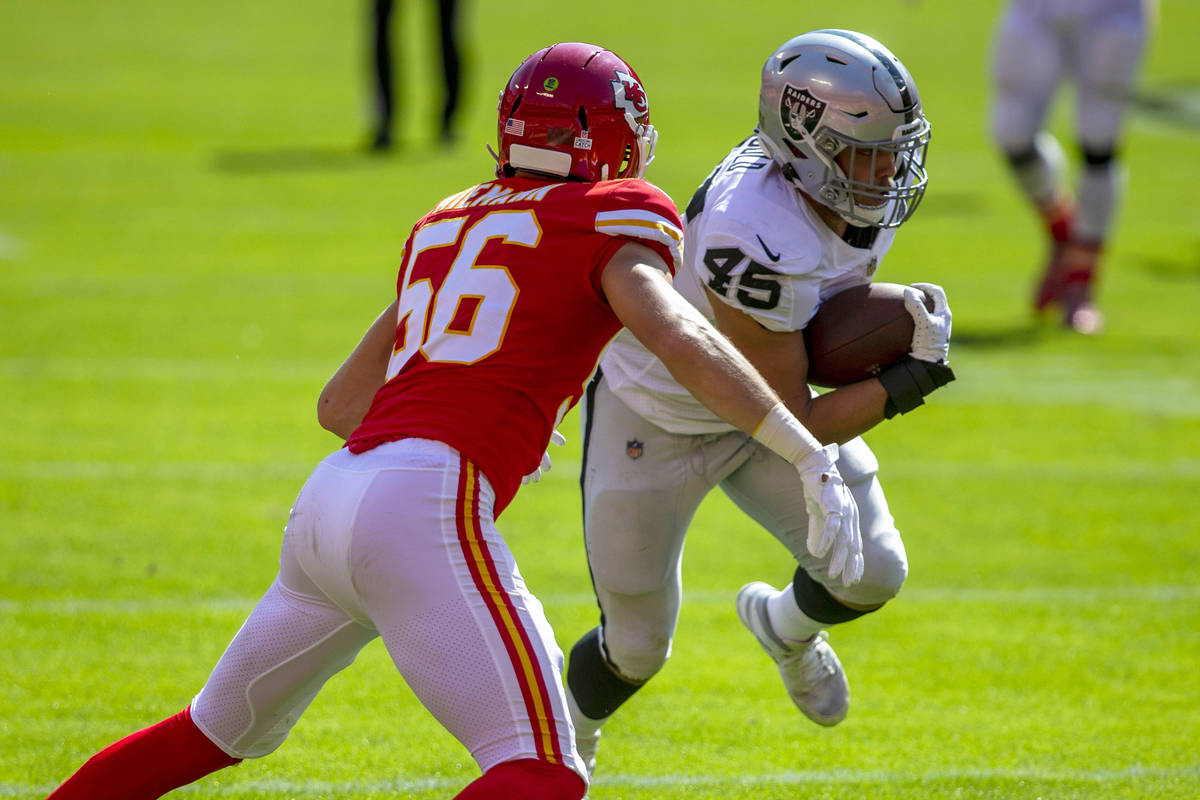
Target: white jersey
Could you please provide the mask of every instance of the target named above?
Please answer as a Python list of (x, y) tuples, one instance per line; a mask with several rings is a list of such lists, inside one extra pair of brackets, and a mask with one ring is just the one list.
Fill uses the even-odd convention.
[[(850, 286), (869, 283), (895, 235), (892, 229), (850, 228), (845, 236), (838, 236), (818, 217), (753, 137), (733, 149), (697, 191), (685, 212), (684, 263), (675, 278), (675, 287), (712, 322), (711, 295), (748, 314), (770, 331), (789, 332), (804, 329), (823, 300)], [(639, 415), (671, 433), (702, 434), (730, 431), (733, 427), (700, 404), (628, 330), (623, 330), (611, 343), (600, 366), (612, 391)]]

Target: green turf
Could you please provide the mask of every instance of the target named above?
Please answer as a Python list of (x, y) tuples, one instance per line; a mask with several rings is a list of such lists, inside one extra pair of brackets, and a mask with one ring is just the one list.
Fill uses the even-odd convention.
[[(1144, 94), (1190, 102), (1190, 121), (1157, 111), (1132, 117), (1126, 151), (1130, 181), (1102, 281), (1108, 331), (1089, 341), (1029, 322), (1025, 303), (1041, 251), (1036, 225), (986, 141), (987, 56), (996, 2), (870, 0), (849, 6), (664, 1), (632, 5), (468, 2), (468, 78), (461, 139), (450, 151), (435, 148), (429, 13), (424, 4), (400, 4), (406, 112), (395, 156), (364, 156), (363, 2), (98, 3), (0, 1), (0, 394), (6, 407), (0, 448), (0, 798), (41, 798), (100, 746), (184, 707), (273, 573), (286, 510), (312, 464), (337, 443), (314, 422), (316, 392), (389, 297), (401, 243), (415, 217), (441, 197), (489, 175), (496, 91), (523, 55), (556, 39), (599, 40), (631, 60), (646, 83), (662, 145), (650, 176), (682, 204), (705, 173), (753, 125), (759, 67), (784, 37), (818, 26), (857, 27), (887, 42), (916, 74), (933, 127), (932, 189), (881, 271), (881, 280), (941, 282), (955, 307), (954, 382), (922, 409), (869, 434), (910, 557), (911, 579), (895, 603), (832, 635), (854, 688), (848, 720), (830, 731), (806, 723), (789, 704), (770, 663), (736, 621), (731, 597), (745, 580), (787, 581), (791, 568), (781, 548), (716, 495), (704, 504), (688, 542), (685, 602), (673, 659), (607, 728), (592, 798), (1189, 798), (1200, 796), (1200, 356), (1200, 247), (1196, 48), (1200, 10), (1191, 0), (1166, 0), (1145, 74)], [(246, 798), (447, 798), (478, 773), (467, 754), (417, 704), (376, 642), (321, 694), (285, 746), (272, 757), (212, 776), (179, 796)], [(500, 524), (566, 648), (596, 621), (578, 524), (578, 417), (571, 415), (553, 473), (519, 497)], [(1069, 117), (1059, 110), (1055, 127), (1069, 139)]]

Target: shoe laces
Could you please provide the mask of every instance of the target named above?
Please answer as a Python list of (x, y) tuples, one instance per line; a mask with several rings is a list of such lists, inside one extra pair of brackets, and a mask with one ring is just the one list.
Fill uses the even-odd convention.
[(798, 666), (801, 678), (811, 688), (836, 672), (830, 658), (830, 648), (825, 645), (829, 634), (825, 631), (819, 631), (809, 642), (797, 643), (794, 651), (780, 659), (780, 665), (793, 672)]

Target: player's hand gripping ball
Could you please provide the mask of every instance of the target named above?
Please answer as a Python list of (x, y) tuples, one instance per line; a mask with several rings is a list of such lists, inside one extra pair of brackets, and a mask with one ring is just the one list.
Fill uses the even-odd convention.
[[(849, 288), (825, 300), (805, 329), (805, 342), (809, 361), (807, 382), (816, 386), (835, 388), (859, 381), (875, 375), (884, 367), (909, 353), (913, 342), (914, 318), (905, 305), (905, 292), (912, 288), (899, 284), (875, 282)], [(925, 294), (925, 305), (932, 313), (932, 298)]]

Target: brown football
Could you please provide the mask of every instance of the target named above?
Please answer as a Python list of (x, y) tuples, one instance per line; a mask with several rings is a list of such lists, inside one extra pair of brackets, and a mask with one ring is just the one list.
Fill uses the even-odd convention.
[(825, 300), (819, 307), (816, 314), (805, 329), (805, 340), (809, 363), (807, 382), (821, 387), (834, 388), (865, 379), (909, 352), (914, 328), (913, 319), (904, 306), (903, 294), (906, 287), (900, 284), (876, 282), (849, 288)]

